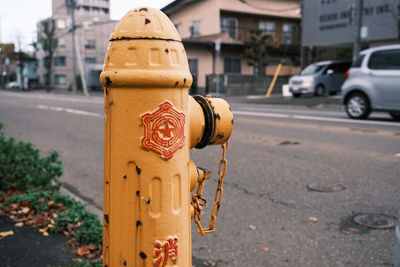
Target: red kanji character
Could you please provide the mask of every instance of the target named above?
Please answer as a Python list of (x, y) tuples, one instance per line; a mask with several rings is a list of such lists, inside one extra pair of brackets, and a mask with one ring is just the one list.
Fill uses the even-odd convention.
[(155, 244), (156, 249), (155, 250), (155, 255), (156, 259), (154, 261), (155, 266), (157, 267), (162, 266), (166, 266), (168, 262), (169, 257), (175, 265), (177, 261), (178, 257), (178, 246), (177, 242), (178, 240), (179, 239), (170, 237), (166, 242), (165, 242), (163, 246), (160, 241), (156, 241)]

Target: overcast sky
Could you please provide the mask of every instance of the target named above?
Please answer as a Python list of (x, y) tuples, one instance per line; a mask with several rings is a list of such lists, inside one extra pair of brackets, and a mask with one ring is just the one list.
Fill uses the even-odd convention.
[[(18, 42), (19, 38), (21, 41), (23, 50), (28, 49), (30, 43), (36, 39), (36, 24), (38, 21), (51, 16), (51, 0), (0, 0), (0, 42), (11, 42), (15, 43), (17, 49), (19, 49)], [(161, 8), (173, 1), (174, 0), (110, 0), (110, 11), (111, 19), (118, 20), (130, 10), (136, 7), (143, 6), (148, 6), (156, 8)]]

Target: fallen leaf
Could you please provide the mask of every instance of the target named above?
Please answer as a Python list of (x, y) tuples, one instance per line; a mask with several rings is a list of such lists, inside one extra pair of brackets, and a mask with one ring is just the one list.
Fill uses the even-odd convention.
[(211, 260), (207, 260), (208, 264), (211, 266), (216, 266), (216, 263), (215, 262)]
[(7, 236), (14, 235), (14, 233), (11, 229), (11, 231), (0, 232), (0, 240), (5, 237)]
[(49, 201), (48, 204), (48, 206), (50, 206), (54, 205), (54, 201)]
[(15, 203), (10, 205), (11, 209), (16, 210), (14, 209), (18, 209), (19, 205)]
[(12, 221), (17, 222), (22, 222), (28, 220), (28, 218), (21, 218), (19, 219), (15, 219)]
[(268, 247), (263, 247), (263, 251), (265, 252), (269, 252), (270, 250), (270, 248)]
[(356, 228), (350, 227), (346, 229), (352, 232), (360, 232), (360, 230)]
[(39, 232), (43, 233), (47, 231), (47, 227), (45, 228), (39, 228), (39, 230), (38, 228)]
[(84, 247), (80, 247), (77, 251), (77, 254), (81, 256), (87, 255), (91, 253), (89, 249), (85, 246)]
[(22, 210), (22, 213), (26, 214), (29, 213), (30, 209), (29, 207), (24, 207), (20, 210)]
[(256, 226), (253, 225), (249, 225), (249, 228), (252, 230), (256, 230)]
[(21, 206), (25, 207), (29, 207), (30, 209), (31, 206), (29, 202), (21, 202), (21, 204), (20, 202)]
[(86, 258), (93, 259), (95, 256), (96, 258), (96, 253), (92, 253), (85, 256), (88, 257)]
[(25, 224), (23, 222), (19, 222), (15, 224), (15, 227), (21, 227)]
[(319, 219), (315, 217), (311, 217), (310, 216), (309, 221), (315, 223), (319, 221)]
[(83, 259), (79, 258), (77, 258), (73, 259), (74, 262), (78, 262), (78, 263), (82, 262)]
[(92, 244), (90, 244), (86, 247), (90, 250), (95, 250), (96, 248), (97, 247)]
[(46, 232), (41, 233), (44, 235), (42, 236), (49, 236), (49, 234), (50, 233)]

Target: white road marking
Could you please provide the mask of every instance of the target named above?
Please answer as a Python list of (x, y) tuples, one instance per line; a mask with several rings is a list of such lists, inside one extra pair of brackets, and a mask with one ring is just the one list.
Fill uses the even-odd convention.
[[(306, 114), (314, 114), (317, 112), (314, 110), (294, 109), (292, 108), (284, 108), (280, 107), (279, 110), (280, 112), (289, 113), (293, 113), (297, 114), (301, 113)], [(245, 111), (265, 112), (274, 112), (278, 110), (277, 108), (264, 108), (256, 107), (258, 108), (250, 107), (240, 107), (240, 110)], [(331, 115), (336, 116), (343, 115), (345, 111), (324, 111), (318, 110), (318, 114), (321, 115)]]
[(102, 118), (105, 116), (102, 114), (91, 112), (80, 110), (73, 109), (60, 107), (56, 107), (43, 105), (37, 105), (37, 108), (45, 110), (49, 110), (54, 111), (64, 112), (81, 115), (97, 117)]
[(25, 93), (5, 92), (1, 92), (0, 90), (0, 95), (2, 95), (20, 98), (26, 98), (44, 100), (52, 100), (69, 102), (80, 103), (99, 104), (103, 104), (103, 97), (99, 96), (91, 96), (87, 97), (77, 96), (70, 96), (59, 94), (61, 95), (54, 94), (32, 93)]
[(234, 114), (241, 115), (253, 116), (264, 117), (282, 118), (288, 118), (291, 116), (289, 115), (284, 114), (268, 113), (260, 113), (256, 112), (240, 111), (233, 111)]
[(264, 117), (287, 118), (287, 119), (308, 120), (315, 121), (338, 122), (344, 123), (359, 124), (376, 125), (395, 126), (400, 127), (400, 123), (390, 122), (376, 121), (345, 119), (326, 117), (311, 116), (291, 115), (282, 114), (274, 113), (260, 113), (256, 112), (238, 111), (233, 111), (234, 114), (239, 115), (249, 116)]
[(397, 153), (396, 152), (395, 157), (400, 157), (400, 153)]

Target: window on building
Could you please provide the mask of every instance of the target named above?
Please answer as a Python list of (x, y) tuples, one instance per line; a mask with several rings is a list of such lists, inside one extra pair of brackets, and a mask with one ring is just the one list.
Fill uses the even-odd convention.
[(66, 46), (66, 42), (64, 38), (59, 38), (58, 41), (57, 47), (60, 48), (65, 48)]
[(259, 24), (259, 29), (265, 34), (271, 35), (275, 35), (275, 22), (267, 21), (260, 21)]
[(284, 44), (293, 44), (297, 43), (297, 38), (296, 25), (294, 24), (288, 24), (284, 23), (283, 26), (282, 30), (283, 32), (283, 40), (282, 40)]
[(95, 40), (85, 40), (85, 49), (95, 49)]
[(178, 32), (179, 32), (179, 24), (174, 24), (175, 27)]
[(221, 32), (227, 32), (231, 38), (236, 39), (238, 34), (238, 20), (235, 18), (221, 18), (220, 24), (221, 30)]
[(241, 72), (241, 59), (237, 58), (224, 58), (224, 73), (235, 73), (240, 74)]
[(92, 7), (92, 13), (95, 15), (99, 15), (100, 13), (100, 8), (98, 7)]
[(107, 8), (102, 8), (102, 10), (104, 14), (108, 14), (109, 13), (109, 9)]
[(57, 85), (64, 85), (68, 82), (67, 81), (66, 75), (63, 75), (57, 74), (55, 75), (54, 76), (54, 83)]
[(197, 76), (198, 72), (198, 60), (197, 58), (195, 59), (188, 59), (189, 68), (191, 73), (193, 76)]
[(201, 34), (201, 20), (194, 20), (196, 21), (191, 21), (190, 26), (190, 37), (194, 37), (202, 35)]
[(66, 57), (64, 56), (58, 56), (54, 57), (54, 66), (66, 66)]
[(57, 19), (56, 24), (58, 29), (65, 29), (66, 27), (66, 21), (63, 19)]
[(86, 57), (85, 60), (86, 63), (96, 63), (96, 58), (92, 57)]

